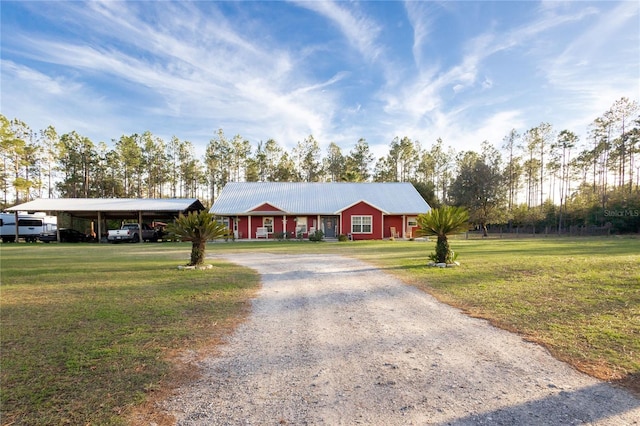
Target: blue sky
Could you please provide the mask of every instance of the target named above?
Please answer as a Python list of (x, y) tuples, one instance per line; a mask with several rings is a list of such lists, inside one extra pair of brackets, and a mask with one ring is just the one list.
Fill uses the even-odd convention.
[(74, 130), (97, 143), (148, 130), (168, 141), (173, 135), (193, 143), (199, 154), (220, 127), (229, 138), (238, 133), (254, 143), (272, 138), (288, 149), (312, 133), (323, 149), (332, 141), (348, 152), (359, 138), (365, 138), (377, 156), (384, 154), (394, 136), (407, 136), (428, 148), (438, 137), (457, 150), (478, 149), (484, 139), (498, 147), (511, 127), (523, 131), (547, 121), (557, 130), (570, 129), (585, 139), (588, 125), (623, 95), (638, 101), (640, 90), (640, 2), (634, 1), (613, 2), (554, 1), (338, 2), (243, 2), (153, 2), (1, 1), (1, 113), (10, 118), (20, 118), (37, 131), (53, 124), (60, 134)]

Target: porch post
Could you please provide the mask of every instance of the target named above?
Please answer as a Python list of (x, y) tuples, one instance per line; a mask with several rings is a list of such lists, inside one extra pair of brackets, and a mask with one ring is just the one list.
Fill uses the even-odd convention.
[(402, 217), (402, 227), (403, 225), (402, 234), (402, 238), (405, 239), (406, 237), (406, 226), (407, 228), (406, 219), (406, 215), (403, 214)]
[(248, 239), (251, 240), (252, 238), (251, 230), (252, 228), (252, 216), (250, 215), (248, 215)]
[(239, 239), (239, 232), (238, 216), (235, 216), (235, 218), (232, 218), (233, 222), (233, 226), (232, 230), (234, 233), (234, 237), (237, 239)]

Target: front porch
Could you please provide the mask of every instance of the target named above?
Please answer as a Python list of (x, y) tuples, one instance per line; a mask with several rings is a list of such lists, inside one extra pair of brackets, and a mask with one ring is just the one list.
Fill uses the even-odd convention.
[(263, 211), (256, 214), (244, 216), (228, 217), (223, 220), (233, 232), (235, 239), (240, 240), (277, 240), (308, 239), (314, 236), (317, 231), (322, 231), (324, 237), (328, 239), (337, 239), (340, 233), (340, 215), (298, 215), (276, 214), (282, 212)]

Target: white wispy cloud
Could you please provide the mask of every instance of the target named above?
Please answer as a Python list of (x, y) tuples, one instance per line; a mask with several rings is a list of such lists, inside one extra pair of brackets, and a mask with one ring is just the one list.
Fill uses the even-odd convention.
[[(25, 87), (33, 88), (42, 93), (53, 95), (60, 95), (73, 88), (63, 79), (55, 79), (48, 75), (41, 73), (22, 65), (17, 64), (11, 61), (0, 59), (1, 68), (5, 76), (13, 81), (19, 81), (25, 83)], [(77, 86), (77, 84), (72, 84), (72, 86)]]
[(622, 97), (640, 93), (640, 5), (636, 2), (621, 2), (617, 6), (606, 11), (598, 11), (594, 12), (589, 25), (585, 25), (567, 44), (559, 54), (540, 59), (541, 67), (550, 86), (559, 92), (563, 98), (560, 104), (577, 114), (573, 114), (562, 124), (567, 128), (582, 128), (604, 112), (613, 101)]
[[(640, 35), (637, 31), (640, 14), (640, 4), (635, 2), (622, 2), (615, 8), (605, 13), (600, 14), (596, 22), (592, 25), (587, 26), (584, 31), (571, 41), (560, 54), (551, 58), (545, 65), (548, 65), (548, 77), (551, 82), (560, 86), (568, 84), (573, 88), (578, 81), (575, 77), (579, 75), (587, 78), (590, 74), (596, 80), (600, 79), (600, 69), (603, 65), (607, 68), (615, 67), (624, 72), (624, 64), (619, 62), (627, 57), (633, 62), (638, 62), (637, 56), (640, 51), (639, 45)], [(622, 49), (615, 52), (607, 51), (612, 43), (622, 43)], [(637, 76), (637, 70), (632, 67), (627, 67), (629, 72), (625, 77), (632, 75)], [(619, 75), (619, 73), (607, 73), (611, 75)], [(612, 53), (617, 54), (617, 57), (612, 57)]]
[(432, 33), (436, 12), (431, 2), (425, 2), (407, 1), (404, 3), (409, 22), (413, 30), (413, 41), (412, 50), (413, 56), (416, 66), (420, 69), (427, 65), (426, 60), (434, 58), (429, 58), (425, 59), (425, 46), (429, 41), (429, 37)]
[[(31, 129), (37, 131), (53, 125), (64, 133), (75, 130), (83, 134), (88, 134), (96, 128), (98, 122), (100, 126), (109, 127), (117, 124), (110, 119), (115, 115), (111, 105), (105, 102), (101, 95), (94, 92), (82, 84), (65, 77), (53, 77), (30, 68), (7, 60), (0, 60), (0, 67), (2, 74), (2, 102), (3, 108), (10, 105), (13, 113), (8, 119), (16, 118), (26, 121), (28, 125), (32, 125), (30, 118), (37, 117), (41, 125)], [(115, 137), (118, 135), (109, 135)]]
[(309, 134), (326, 135), (332, 112), (337, 109), (335, 96), (328, 88), (345, 77), (346, 73), (339, 72), (326, 81), (309, 80), (305, 68), (294, 68), (295, 62), (290, 60), (290, 52), (277, 46), (261, 44), (262, 40), (239, 34), (239, 29), (219, 14), (213, 19), (203, 19), (201, 11), (193, 9), (193, 5), (169, 4), (157, 10), (157, 22), (152, 26), (141, 19), (133, 3), (90, 3), (89, 8), (72, 5), (70, 11), (89, 25), (98, 29), (111, 42), (97, 46), (89, 39), (85, 42), (73, 42), (40, 38), (23, 39), (22, 43), (30, 48), (32, 58), (70, 69), (74, 69), (85, 75), (108, 75), (114, 82), (128, 82), (161, 101), (164, 105), (145, 106), (149, 114), (170, 114), (178, 118), (186, 115), (208, 119), (210, 128), (224, 127), (238, 127), (237, 131), (246, 131), (241, 126), (251, 127), (249, 136), (283, 138), (281, 142), (292, 144)]
[[(360, 2), (325, 2), (305, 1), (277, 4), (293, 16), (315, 25), (303, 41), (275, 32), (270, 22), (252, 8), (263, 3), (93, 1), (28, 3), (24, 6), (44, 20), (53, 15), (52, 28), (65, 28), (60, 34), (32, 29), (3, 36), (3, 51), (10, 44), (12, 60), (2, 60), (3, 106), (24, 102), (14, 109), (28, 122), (32, 116), (37, 127), (44, 116), (54, 125), (111, 136), (148, 130), (168, 139), (172, 134), (205, 145), (217, 127), (255, 141), (273, 138), (290, 148), (311, 133), (323, 146), (332, 141), (345, 144), (345, 152), (362, 136), (380, 150), (396, 136), (408, 136), (429, 145), (438, 137), (460, 148), (488, 139), (497, 144), (512, 127), (528, 127), (543, 121), (558, 121), (558, 127), (583, 125), (585, 115), (593, 119), (618, 96), (638, 93), (638, 3), (634, 2), (577, 4), (573, 2), (525, 3), (530, 12), (511, 21), (499, 14), (487, 13), (478, 5), (479, 15), (491, 17), (485, 25), (470, 25), (465, 34), (444, 47), (433, 41), (442, 29), (442, 20), (462, 23), (469, 18), (465, 3), (407, 2), (403, 5), (389, 2), (390, 16), (383, 16), (379, 4)], [(296, 22), (283, 20), (279, 26), (304, 31)], [(21, 96), (27, 94), (39, 102), (25, 102)]]
[(358, 13), (357, 9), (353, 7), (349, 9), (343, 7), (344, 3), (338, 3), (331, 1), (298, 1), (294, 3), (299, 6), (313, 11), (327, 18), (339, 28), (350, 44), (365, 58), (370, 61), (374, 61), (383, 51), (377, 39), (381, 29), (380, 25), (371, 18), (362, 13)]
[[(468, 40), (462, 48), (462, 60), (446, 68), (428, 68), (419, 71), (411, 78), (404, 79), (396, 86), (390, 85), (378, 94), (384, 100), (386, 113), (403, 117), (400, 122), (405, 128), (410, 129), (417, 135), (423, 134), (445, 136), (456, 145), (463, 146), (473, 140), (488, 139), (495, 143), (513, 127), (533, 125), (523, 118), (523, 111), (508, 106), (513, 99), (524, 94), (516, 92), (509, 93), (493, 92), (499, 88), (499, 82), (483, 74), (488, 71), (488, 61), (498, 53), (510, 52), (515, 62), (521, 54), (523, 62), (530, 60), (527, 56), (534, 55), (540, 60), (539, 46), (551, 41), (553, 32), (594, 16), (598, 11), (594, 7), (576, 8), (548, 8), (543, 5), (530, 21), (515, 27), (510, 26), (499, 32), (493, 24), (485, 31)], [(409, 2), (407, 8), (409, 19), (414, 28), (414, 55), (417, 63), (422, 62), (421, 53), (424, 49), (428, 27), (433, 11), (421, 5), (415, 5)], [(604, 26), (620, 24), (636, 13), (638, 8), (625, 3), (609, 13), (618, 17), (604, 16), (600, 19)], [(569, 83), (567, 79), (576, 74), (569, 73), (562, 79), (577, 90), (584, 90), (584, 79), (577, 79)], [(605, 98), (613, 96), (610, 90), (604, 90), (603, 85), (593, 85), (601, 95), (599, 106)], [(575, 45), (568, 48), (564, 53), (581, 52), (587, 47)], [(597, 37), (598, 26), (589, 30), (589, 36)], [(559, 52), (553, 51), (546, 54), (556, 58)], [(478, 113), (487, 108), (494, 112)], [(555, 66), (556, 71), (565, 72), (561, 67)], [(471, 96), (464, 96), (468, 90), (472, 90)], [(537, 117), (533, 119), (539, 121), (545, 117)], [(588, 44), (587, 37), (581, 42)], [(637, 70), (636, 66), (629, 71)], [(443, 62), (435, 60), (439, 65)]]

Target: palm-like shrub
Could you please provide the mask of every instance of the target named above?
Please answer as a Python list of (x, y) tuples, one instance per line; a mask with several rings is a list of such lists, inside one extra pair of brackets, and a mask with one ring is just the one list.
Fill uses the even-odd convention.
[(168, 232), (174, 237), (180, 238), (183, 241), (191, 241), (192, 248), (189, 266), (201, 265), (204, 261), (206, 245), (207, 241), (219, 238), (223, 238), (228, 235), (229, 229), (223, 224), (216, 221), (215, 216), (205, 210), (198, 212), (190, 212), (186, 215), (181, 215), (172, 223), (167, 226)]
[(418, 215), (417, 222), (419, 228), (417, 231), (418, 236), (436, 236), (437, 238), (435, 257), (438, 263), (450, 263), (453, 261), (452, 256), (452, 251), (450, 250), (447, 236), (456, 233), (464, 231), (468, 229), (469, 214), (467, 210), (460, 207), (445, 206), (431, 210), (425, 214)]

